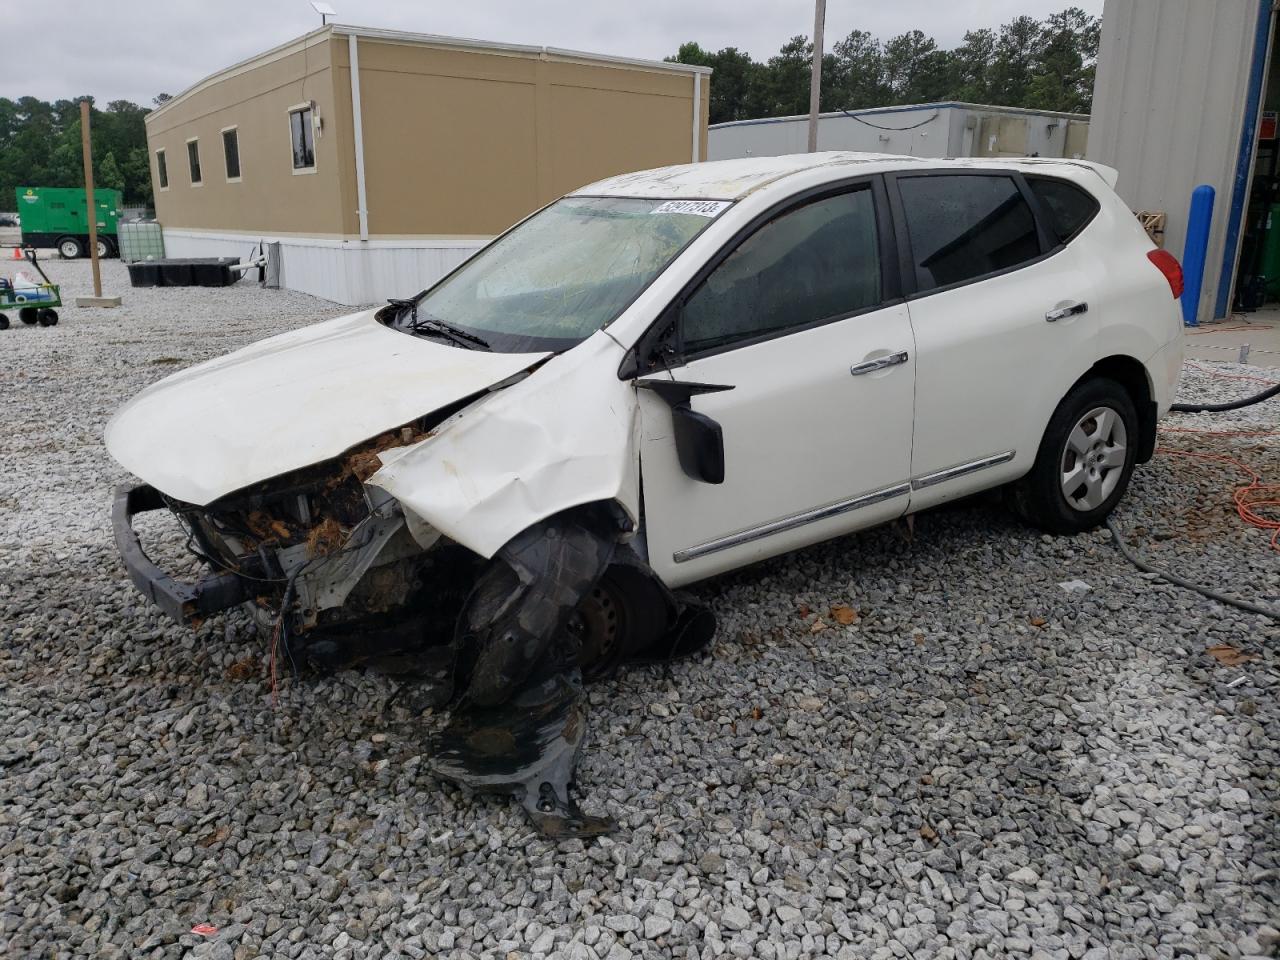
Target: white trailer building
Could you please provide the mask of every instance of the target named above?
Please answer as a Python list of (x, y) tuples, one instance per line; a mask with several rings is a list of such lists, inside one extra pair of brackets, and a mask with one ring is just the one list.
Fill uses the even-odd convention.
[[(1083, 157), (1090, 123), (1087, 115), (1039, 111), (956, 102), (933, 103), (824, 113), (819, 118), (818, 145), (819, 150), (847, 150), (927, 157)], [(729, 121), (708, 127), (708, 158), (712, 160), (800, 153), (807, 150), (808, 116)]]
[(1273, 69), (1274, 10), (1271, 0), (1105, 0), (1087, 158), (1119, 169), (1118, 191), (1133, 210), (1166, 213), (1165, 247), (1182, 259), (1192, 190), (1201, 183), (1213, 186), (1216, 196), (1203, 284), (1197, 314), (1201, 321), (1230, 314), (1238, 290), (1249, 290), (1263, 269), (1272, 205), (1279, 195), (1277, 113), (1280, 109), (1280, 71)]

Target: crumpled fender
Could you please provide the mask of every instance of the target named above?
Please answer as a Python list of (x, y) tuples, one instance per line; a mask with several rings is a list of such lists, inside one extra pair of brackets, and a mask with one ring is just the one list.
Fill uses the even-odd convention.
[(365, 482), (383, 490), (443, 534), (488, 559), (516, 534), (559, 511), (595, 501), (616, 501), (637, 526), (640, 512), (638, 466), (639, 416), (634, 387), (616, 376), (623, 349), (604, 332), (598, 332), (582, 344), (546, 362), (523, 380), (496, 391), (444, 422), (434, 435), (412, 445), (381, 453), (382, 468)]

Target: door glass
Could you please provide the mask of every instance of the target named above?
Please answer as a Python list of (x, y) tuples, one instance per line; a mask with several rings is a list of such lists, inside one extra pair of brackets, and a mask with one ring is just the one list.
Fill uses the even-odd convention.
[(684, 304), (682, 323), (684, 352), (692, 353), (848, 315), (880, 303), (880, 271), (873, 197), (869, 187), (818, 200), (778, 216), (743, 241), (703, 282)]
[(939, 176), (900, 178), (898, 182), (913, 255), (919, 292), (967, 281), (1017, 266), (1041, 254), (1034, 219), (1013, 178), (1002, 176)]
[(1060, 242), (1066, 243), (1088, 222), (1099, 208), (1098, 202), (1085, 191), (1065, 181), (1049, 179), (1034, 178), (1027, 181), (1036, 196), (1049, 223), (1050, 230)]

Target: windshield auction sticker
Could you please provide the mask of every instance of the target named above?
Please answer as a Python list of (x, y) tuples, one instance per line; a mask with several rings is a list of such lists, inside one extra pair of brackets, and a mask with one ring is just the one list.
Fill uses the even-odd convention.
[(716, 216), (731, 204), (727, 201), (705, 200), (669, 200), (652, 209), (651, 214), (686, 214), (711, 218)]

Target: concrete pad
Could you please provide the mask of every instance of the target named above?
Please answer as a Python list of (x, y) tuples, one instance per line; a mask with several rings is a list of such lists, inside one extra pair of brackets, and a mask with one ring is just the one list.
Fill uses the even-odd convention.
[(77, 297), (74, 304), (78, 307), (96, 307), (109, 308), (121, 306), (122, 298), (118, 296), (90, 297)]
[(1226, 319), (1185, 329), (1184, 344), (1185, 355), (1190, 359), (1241, 362), (1274, 369), (1280, 369), (1280, 306), (1270, 305), (1258, 311), (1250, 314), (1235, 314)]

